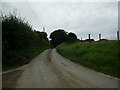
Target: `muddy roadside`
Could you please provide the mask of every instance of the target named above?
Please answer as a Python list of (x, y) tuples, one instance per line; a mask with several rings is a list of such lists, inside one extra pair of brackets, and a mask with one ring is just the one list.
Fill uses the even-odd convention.
[(17, 82), (19, 77), (21, 76), (23, 71), (24, 71), (22, 68), (21, 70), (17, 70), (12, 72), (2, 74), (2, 88), (14, 88), (16, 86), (16, 82)]

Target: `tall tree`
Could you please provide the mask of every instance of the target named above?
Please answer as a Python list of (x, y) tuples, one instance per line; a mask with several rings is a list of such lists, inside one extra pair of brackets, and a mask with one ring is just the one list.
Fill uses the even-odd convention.
[(60, 44), (66, 41), (67, 35), (67, 31), (66, 33), (63, 29), (59, 29), (54, 31), (50, 34), (51, 43), (53, 47), (55, 47)]
[(68, 34), (65, 30), (61, 29), (60, 29), (53, 31), (50, 35), (50, 40), (51, 38), (50, 44), (51, 42), (52, 47), (56, 47), (58, 45), (62, 43), (71, 43), (75, 42), (76, 39), (77, 41), (77, 36), (73, 33), (72, 32)]
[(76, 41), (77, 39), (77, 37), (74, 33), (70, 32), (69, 34), (68, 32), (68, 37), (70, 37), (70, 42), (72, 43)]

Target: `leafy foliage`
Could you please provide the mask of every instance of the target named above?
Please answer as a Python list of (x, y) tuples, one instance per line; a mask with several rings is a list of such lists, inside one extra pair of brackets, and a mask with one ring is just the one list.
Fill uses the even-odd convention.
[(69, 38), (68, 42), (71, 43), (75, 43), (73, 42), (77, 41), (77, 37), (74, 33), (70, 32), (69, 34), (68, 32), (68, 38)]
[(9, 67), (22, 65), (29, 62), (31, 59), (39, 53), (46, 48), (48, 48), (49, 44), (47, 37), (47, 34), (45, 32), (33, 31), (32, 27), (30, 26), (28, 22), (24, 22), (26, 21), (20, 18), (22, 17), (17, 17), (16, 15), (10, 14), (8, 15), (2, 16), (2, 43), (3, 55), (2, 59), (3, 57), (3, 68), (5, 67)]
[(84, 41), (90, 42), (95, 41), (94, 39), (85, 39)]
[(53, 31), (50, 36), (51, 40), (51, 43), (52, 47), (56, 47), (58, 45), (62, 43), (72, 43), (76, 41), (77, 40), (77, 36), (73, 33), (68, 33), (68, 35), (66, 31), (62, 29), (58, 29), (58, 30)]

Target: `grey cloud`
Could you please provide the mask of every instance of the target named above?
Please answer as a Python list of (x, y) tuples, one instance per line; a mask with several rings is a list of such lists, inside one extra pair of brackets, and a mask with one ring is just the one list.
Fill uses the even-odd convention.
[[(83, 39), (87, 38), (87, 34), (90, 33), (94, 36), (95, 39), (99, 38), (97, 37), (98, 33), (103, 33), (103, 36), (105, 33), (105, 36), (110, 33), (107, 38), (111, 39), (115, 39), (115, 36), (114, 36), (118, 28), (117, 24), (118, 22), (118, 6), (117, 2), (49, 2), (29, 2), (29, 5), (26, 3), (25, 2), (21, 3), (9, 3), (5, 2), (7, 3), (3, 3), (3, 11), (6, 12), (12, 11), (15, 8), (17, 8), (17, 12), (21, 14), (21, 16), (26, 18), (26, 20), (29, 20), (33, 27), (34, 28), (41, 31), (43, 26), (47, 27), (46, 28), (47, 33), (49, 34), (54, 30), (60, 28), (62, 28), (69, 32), (70, 31), (71, 31), (77, 34), (77, 35), (80, 39), (82, 37)], [(30, 7), (28, 6), (30, 5)], [(32, 7), (32, 11), (31, 9)]]

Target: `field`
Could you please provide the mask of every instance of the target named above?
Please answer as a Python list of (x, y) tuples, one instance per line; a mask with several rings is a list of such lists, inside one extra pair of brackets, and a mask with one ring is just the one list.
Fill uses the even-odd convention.
[(91, 68), (97, 71), (103, 72), (103, 73), (118, 77), (120, 77), (119, 66), (120, 62), (118, 61), (119, 59), (119, 45), (117, 41), (114, 41), (110, 40), (111, 41), (94, 42), (91, 43), (87, 42), (82, 42), (71, 44), (62, 44), (60, 45), (56, 48), (59, 53), (63, 56), (69, 59), (74, 62), (79, 63), (84, 66)]

